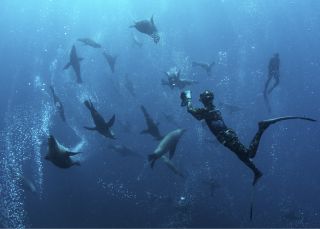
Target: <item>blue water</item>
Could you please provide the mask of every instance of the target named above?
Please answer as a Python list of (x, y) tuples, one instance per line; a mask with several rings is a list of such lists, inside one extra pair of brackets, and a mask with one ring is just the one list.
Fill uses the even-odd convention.
[[(166, 78), (164, 72), (173, 67), (180, 68), (184, 78), (198, 80), (198, 84), (190, 86), (195, 106), (202, 106), (197, 100), (199, 93), (206, 89), (214, 91), (216, 103), (223, 102), (239, 106), (243, 110), (233, 113), (221, 109), (225, 122), (238, 133), (244, 144), (248, 145), (257, 128), (257, 122), (263, 119), (286, 115), (301, 115), (319, 119), (320, 77), (319, 45), (320, 35), (320, 1), (316, 0), (161, 0), (157, 1), (143, 0), (41, 0), (2, 0), (0, 4), (0, 61), (1, 65), (0, 86), (0, 226), (21, 228), (28, 227), (320, 227), (319, 142), (320, 131), (319, 124), (300, 121), (287, 121), (273, 126), (265, 132), (254, 162), (265, 173), (253, 191), (251, 171), (241, 163), (234, 154), (222, 146), (208, 141), (215, 138), (205, 125), (193, 118), (180, 105), (180, 90), (161, 85), (161, 80)], [(177, 128), (175, 124), (167, 122), (163, 113), (173, 116), (179, 127), (188, 129), (179, 142), (173, 162), (186, 178), (177, 176), (159, 161), (152, 171), (146, 160), (159, 143), (150, 136), (139, 134), (147, 125), (139, 106), (143, 104), (159, 126), (161, 133), (165, 134)], [(63, 170), (44, 160), (46, 149), (45, 140), (52, 133), (62, 144), (82, 153), (76, 158), (81, 161), (81, 166)], [(106, 120), (116, 113), (114, 129), (118, 140), (107, 139), (97, 133), (85, 130), (83, 126), (92, 124), (90, 113), (82, 103), (89, 97)], [(279, 52), (281, 60), (281, 81), (270, 97), (271, 113), (267, 109), (262, 94), (267, 75), (268, 61), (275, 52)], [(160, 34), (160, 42), (156, 45), (151, 38), (129, 27), (135, 21), (149, 18), (153, 15)], [(73, 44), (84, 59), (81, 63), (83, 84), (77, 84), (73, 70), (63, 71)], [(123, 157), (108, 148), (114, 142), (130, 147), (141, 154), (143, 158)], [(60, 121), (48, 85), (53, 85), (65, 108), (67, 123)], [(211, 77), (199, 68), (192, 68), (192, 61), (216, 62)], [(102, 54), (103, 50), (118, 55), (116, 70), (113, 75)], [(77, 38), (90, 38), (103, 45), (102, 50), (81, 45)], [(21, 186), (18, 175), (31, 179), (37, 191), (32, 193)], [(132, 96), (125, 86), (125, 74), (133, 83), (137, 96)], [(207, 183), (212, 179), (218, 184), (212, 193)], [(144, 44), (141, 48), (133, 45), (133, 35)], [(254, 200), (253, 219), (250, 221), (250, 204)], [(131, 132), (125, 128), (125, 122), (131, 126)]]

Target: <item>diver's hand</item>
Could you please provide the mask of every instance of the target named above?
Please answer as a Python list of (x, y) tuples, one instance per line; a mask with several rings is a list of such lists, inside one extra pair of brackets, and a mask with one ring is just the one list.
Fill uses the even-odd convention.
[(187, 91), (183, 91), (180, 95), (181, 101), (181, 106), (187, 106), (188, 102), (192, 101), (191, 100), (191, 91), (189, 90), (185, 90)]

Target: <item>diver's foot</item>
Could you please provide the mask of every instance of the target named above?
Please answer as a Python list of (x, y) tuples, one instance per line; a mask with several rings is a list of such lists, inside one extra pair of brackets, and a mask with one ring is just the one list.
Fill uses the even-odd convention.
[(260, 172), (255, 173), (254, 180), (252, 184), (254, 186), (257, 182), (262, 176), (263, 175), (262, 172), (258, 171)]
[(268, 128), (271, 124), (271, 123), (265, 121), (261, 121), (258, 123), (259, 129), (260, 130), (264, 130)]

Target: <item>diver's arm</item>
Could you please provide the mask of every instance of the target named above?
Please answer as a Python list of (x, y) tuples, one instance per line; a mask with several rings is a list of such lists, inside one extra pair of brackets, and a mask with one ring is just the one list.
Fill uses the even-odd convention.
[(182, 106), (187, 106), (187, 111), (194, 117), (199, 120), (200, 120), (204, 119), (203, 110), (204, 109), (198, 108), (193, 108), (191, 100), (191, 91), (187, 90), (187, 91), (182, 92), (180, 96), (181, 100), (182, 100), (181, 105)]
[(187, 111), (194, 117), (198, 120), (200, 120), (204, 119), (203, 110), (203, 108), (193, 108), (192, 103), (191, 101), (188, 101), (187, 106)]

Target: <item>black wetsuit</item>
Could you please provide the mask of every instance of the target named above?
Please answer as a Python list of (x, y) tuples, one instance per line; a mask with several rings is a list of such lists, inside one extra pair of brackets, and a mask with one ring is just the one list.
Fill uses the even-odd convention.
[(227, 127), (225, 123), (219, 110), (217, 110), (213, 104), (204, 108), (193, 108), (190, 100), (187, 105), (188, 111), (190, 113), (198, 120), (205, 120), (210, 130), (216, 137), (219, 142), (232, 151), (237, 155), (239, 159), (253, 171), (256, 178), (263, 174), (258, 170), (254, 164), (251, 159), (255, 156), (259, 145), (260, 140), (265, 128), (260, 128), (254, 137), (250, 145), (247, 149), (240, 141), (235, 131)]
[[(280, 72), (279, 74), (280, 64), (280, 60), (278, 55), (276, 55), (270, 59), (268, 67), (268, 79), (265, 85), (264, 94), (271, 93), (274, 88), (279, 84)], [(274, 77), (275, 82), (273, 86), (268, 90), (268, 89), (270, 82)]]

